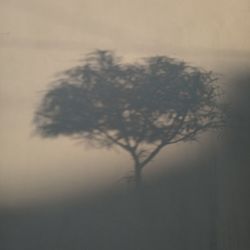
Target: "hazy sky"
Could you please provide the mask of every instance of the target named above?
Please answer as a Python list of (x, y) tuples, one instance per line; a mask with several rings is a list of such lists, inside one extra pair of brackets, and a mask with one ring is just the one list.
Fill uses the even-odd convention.
[(41, 96), (41, 92), (53, 78), (54, 74), (75, 65), (84, 54), (95, 48), (112, 49), (129, 58), (158, 54), (164, 54), (181, 58), (200, 66), (215, 69), (228, 63), (235, 62), (249, 62), (250, 48), (250, 24), (249, 20), (250, 6), (249, 0), (145, 0), (63, 0), (59, 1), (39, 0), (1, 0), (0, 7), (0, 109), (1, 116), (0, 131), (0, 147), (1, 151), (0, 168), (0, 201), (13, 204), (19, 199), (40, 195), (44, 195), (52, 190), (67, 190), (77, 185), (87, 187), (91, 184), (111, 176), (115, 182), (116, 178), (128, 172), (126, 155), (97, 150), (87, 150), (82, 146), (76, 146), (74, 142), (63, 138), (56, 140), (45, 140), (32, 137), (32, 128), (31, 124), (33, 112)]
[(158, 48), (164, 46), (163, 50), (172, 49), (198, 49), (249, 50), (249, 32), (250, 28), (249, 19), (249, 12), (250, 4), (248, 0), (212, 0), (208, 1), (198, 0), (177, 0), (173, 1), (159, 0), (131, 0), (127, 1), (113, 0), (98, 1), (94, 0), (66, 0), (56, 1), (40, 0), (36, 1), (28, 0), (2, 0), (1, 15), (1, 33), (8, 33), (9, 39), (3, 43), (9, 47), (24, 47), (40, 49), (86, 49), (98, 47), (105, 47), (122, 50), (126, 52), (142, 53), (151, 51), (158, 52)]

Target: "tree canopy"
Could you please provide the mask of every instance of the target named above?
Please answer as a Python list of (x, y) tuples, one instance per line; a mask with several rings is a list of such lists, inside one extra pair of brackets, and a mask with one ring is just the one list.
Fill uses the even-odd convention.
[(136, 168), (140, 172), (143, 167), (155, 157), (163, 147), (177, 142), (195, 140), (199, 133), (219, 126), (221, 122), (221, 115), (217, 102), (216, 76), (212, 72), (191, 66), (184, 62), (164, 56), (157, 56), (146, 58), (136, 63), (125, 63), (111, 51), (98, 50), (89, 54), (81, 64), (63, 72), (55, 81), (46, 92), (36, 112), (34, 121), (39, 134), (44, 137), (52, 137), (63, 135), (92, 140), (96, 145), (106, 147), (119, 146), (131, 154)]

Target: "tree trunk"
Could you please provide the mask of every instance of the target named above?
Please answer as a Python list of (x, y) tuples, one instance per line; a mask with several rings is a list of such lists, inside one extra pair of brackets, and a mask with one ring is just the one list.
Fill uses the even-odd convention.
[(135, 172), (135, 185), (136, 189), (140, 189), (142, 185), (142, 169), (140, 165), (136, 164), (134, 168)]

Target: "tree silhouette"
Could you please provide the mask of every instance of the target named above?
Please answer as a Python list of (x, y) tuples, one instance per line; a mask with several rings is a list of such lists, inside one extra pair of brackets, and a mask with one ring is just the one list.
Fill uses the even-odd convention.
[(89, 54), (81, 64), (62, 73), (45, 94), (40, 105), (36, 111), (34, 120), (37, 131), (42, 137), (54, 137), (60, 135), (70, 136), (76, 138), (88, 139), (97, 146), (106, 147), (118, 146), (127, 151), (133, 159), (134, 165), (134, 175), (136, 186), (140, 186), (142, 170), (165, 146), (180, 142), (195, 140), (200, 132), (220, 126), (221, 114), (217, 104), (217, 89), (215, 83), (217, 79), (212, 72), (190, 66), (184, 62), (162, 56), (149, 57), (138, 63), (124, 63), (111, 51), (98, 50)]

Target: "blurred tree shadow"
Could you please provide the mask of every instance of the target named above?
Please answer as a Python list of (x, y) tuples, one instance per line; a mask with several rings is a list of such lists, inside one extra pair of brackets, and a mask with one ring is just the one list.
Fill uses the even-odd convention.
[[(141, 199), (137, 199), (133, 192), (129, 193), (114, 189), (86, 199), (79, 196), (60, 202), (35, 206), (30, 208), (16, 208), (4, 210), (0, 209), (1, 229), (0, 235), (1, 249), (6, 250), (53, 250), (57, 249), (64, 250), (80, 250), (84, 249), (91, 250), (107, 249), (132, 250), (193, 250), (197, 249), (208, 250), (243, 250), (250, 249), (249, 227), (250, 223), (250, 184), (249, 180), (250, 176), (249, 131), (250, 117), (249, 102), (250, 98), (249, 75), (236, 79), (232, 95), (230, 99), (231, 105), (227, 112), (227, 126), (225, 135), (222, 139), (222, 146), (218, 151), (214, 152), (214, 145), (208, 147), (204, 154), (191, 161), (185, 162), (185, 168), (175, 165), (172, 173), (162, 174), (152, 183), (145, 187), (145, 192)], [(216, 176), (213, 169), (217, 170)]]
[(222, 113), (218, 104), (218, 92), (215, 84), (217, 79), (214, 73), (190, 66), (183, 62), (163, 56), (157, 56), (144, 59), (141, 63), (125, 64), (112, 52), (98, 50), (89, 54), (81, 65), (65, 71), (46, 92), (41, 103), (36, 112), (34, 120), (38, 133), (44, 137), (54, 137), (60, 135), (64, 135), (79, 139), (86, 139), (95, 146), (106, 147), (118, 146), (129, 153), (134, 163), (134, 179), (137, 187), (141, 186), (142, 170), (164, 147), (175, 143), (195, 140), (200, 133), (210, 129), (219, 128), (222, 124)]

